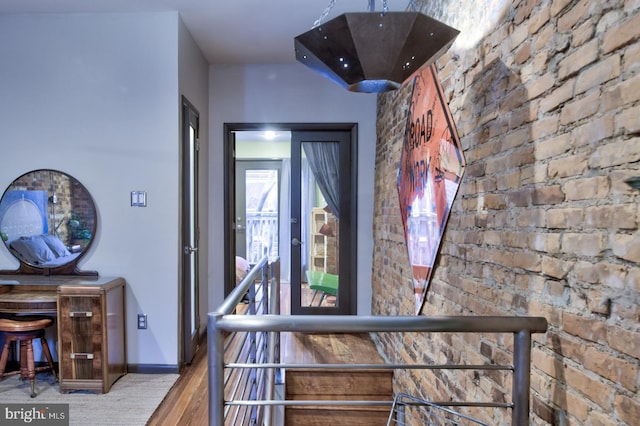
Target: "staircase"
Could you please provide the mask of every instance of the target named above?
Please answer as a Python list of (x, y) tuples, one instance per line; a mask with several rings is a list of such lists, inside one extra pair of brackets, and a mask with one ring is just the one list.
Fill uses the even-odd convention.
[[(304, 351), (298, 353), (295, 360), (287, 360), (292, 362), (306, 363), (345, 364), (345, 369), (287, 368), (285, 376), (285, 400), (326, 400), (389, 401), (393, 400), (392, 380), (393, 372), (388, 370), (348, 368), (350, 363), (371, 364), (384, 363), (368, 335), (354, 335), (328, 334), (326, 335), (293, 335), (298, 351), (303, 347)], [(361, 405), (296, 406), (285, 406), (284, 419), (284, 426), (337, 426), (341, 425), (358, 426), (386, 426), (390, 405), (365, 406)]]

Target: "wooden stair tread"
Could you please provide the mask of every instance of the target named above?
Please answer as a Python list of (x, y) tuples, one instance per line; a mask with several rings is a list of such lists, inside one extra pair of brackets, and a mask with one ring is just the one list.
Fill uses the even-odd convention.
[(295, 406), (287, 406), (287, 411), (300, 410), (306, 411), (310, 410), (325, 411), (329, 410), (333, 412), (339, 411), (346, 412), (375, 412), (375, 415), (379, 415), (381, 412), (388, 416), (390, 409), (391, 405), (373, 405), (369, 406), (361, 405), (334, 405), (312, 406)]
[[(284, 362), (288, 364), (343, 364), (344, 368), (326, 368), (290, 367), (286, 369), (285, 390), (286, 400), (351, 401), (392, 401), (393, 397), (392, 379), (393, 370), (370, 368), (359, 369), (348, 364), (385, 364), (369, 334), (354, 335), (336, 334), (306, 335), (288, 332), (283, 344)], [(386, 425), (390, 405), (328, 405), (324, 406), (292, 405), (285, 407), (285, 425), (323, 426), (328, 425), (371, 426)], [(286, 351), (287, 345), (295, 345), (297, 351)]]
[(379, 374), (368, 374), (343, 372), (339, 370), (323, 371), (317, 371), (299, 372), (287, 372), (285, 383), (287, 396), (296, 397), (303, 395), (339, 395), (343, 396), (351, 394), (364, 395), (392, 395), (392, 372), (388, 371), (382, 372), (376, 372)]
[(386, 426), (388, 418), (389, 408), (387, 407), (384, 411), (380, 410), (337, 410), (332, 408), (323, 410), (309, 407), (303, 409), (297, 409), (287, 410), (285, 414), (285, 426), (297, 426), (301, 425), (310, 426), (325, 426), (329, 425), (334, 426)]
[(298, 333), (282, 333), (283, 362), (289, 364), (299, 363), (304, 364), (383, 364), (384, 360), (378, 352), (369, 334), (316, 334), (310, 335)]

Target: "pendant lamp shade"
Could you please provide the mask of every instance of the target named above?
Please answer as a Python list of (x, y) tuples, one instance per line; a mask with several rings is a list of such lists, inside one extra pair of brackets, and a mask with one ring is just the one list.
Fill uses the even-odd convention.
[(460, 31), (418, 12), (365, 12), (361, 13), (345, 13), (298, 36), (294, 39), (296, 59), (300, 62), (343, 87), (356, 92), (374, 93), (397, 89), (406, 79), (423, 65), (430, 65), (451, 46)]

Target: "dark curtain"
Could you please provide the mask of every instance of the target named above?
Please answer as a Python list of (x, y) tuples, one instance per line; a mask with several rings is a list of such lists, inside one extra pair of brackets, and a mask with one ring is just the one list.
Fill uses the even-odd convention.
[(339, 209), (339, 145), (337, 142), (303, 142), (302, 145), (310, 167), (320, 190), (333, 214), (339, 219), (340, 214)]

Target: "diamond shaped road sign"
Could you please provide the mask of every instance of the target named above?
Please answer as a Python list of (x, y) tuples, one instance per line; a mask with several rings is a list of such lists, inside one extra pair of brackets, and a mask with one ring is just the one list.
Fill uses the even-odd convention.
[(423, 306), (447, 221), (462, 178), (466, 163), (454, 123), (434, 66), (433, 64), (420, 70), (412, 80), (413, 88), (406, 125), (397, 184), (401, 213), (409, 261), (411, 266), (416, 311), (418, 315)]

